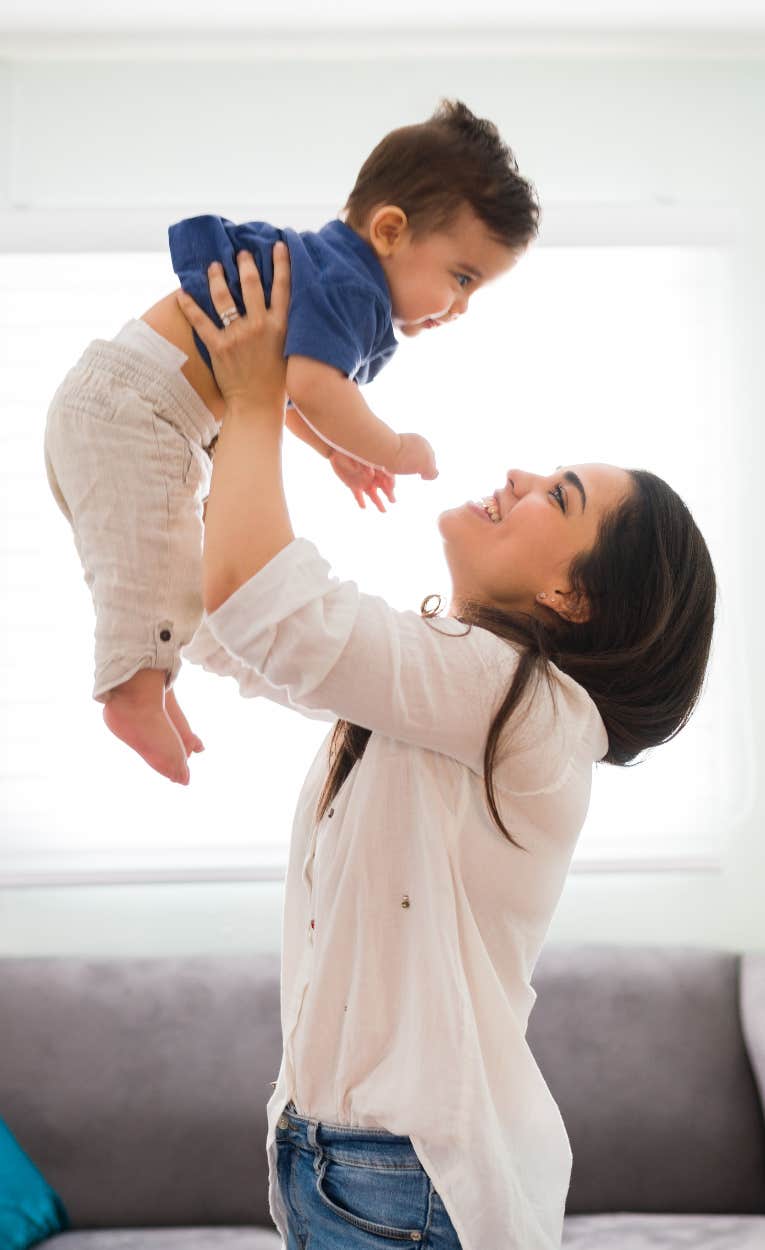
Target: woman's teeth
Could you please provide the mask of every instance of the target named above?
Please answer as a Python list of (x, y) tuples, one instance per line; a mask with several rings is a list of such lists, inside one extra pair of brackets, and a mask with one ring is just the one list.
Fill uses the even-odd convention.
[(489, 516), (493, 523), (497, 523), (501, 519), (498, 506), (494, 496), (489, 496), (481, 499), (480, 503)]

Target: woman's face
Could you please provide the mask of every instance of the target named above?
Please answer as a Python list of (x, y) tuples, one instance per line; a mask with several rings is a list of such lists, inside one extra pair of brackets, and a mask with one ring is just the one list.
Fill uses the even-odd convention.
[(508, 610), (532, 611), (546, 606), (571, 619), (586, 619), (586, 606), (576, 602), (567, 573), (575, 557), (593, 548), (602, 518), (631, 493), (631, 479), (625, 470), (600, 463), (562, 467), (546, 477), (511, 468), (504, 485), (481, 503), (468, 503), (440, 514), (439, 525), (452, 578), (454, 604), (469, 600)]

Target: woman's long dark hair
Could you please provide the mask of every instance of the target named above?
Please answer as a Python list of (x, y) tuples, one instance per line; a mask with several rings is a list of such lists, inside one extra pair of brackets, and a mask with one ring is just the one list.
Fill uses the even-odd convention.
[[(631, 470), (633, 489), (624, 501), (603, 518), (594, 547), (574, 560), (569, 573), (572, 590), (589, 601), (589, 619), (582, 623), (569, 622), (547, 607), (538, 615), (508, 613), (479, 604), (466, 604), (458, 617), (467, 625), (484, 628), (518, 647), (521, 657), (506, 695), (490, 726), (484, 753), (484, 777), (488, 807), (499, 830), (513, 842), (500, 817), (493, 785), (493, 768), (504, 725), (518, 705), (534, 675), (550, 676), (551, 662), (580, 684), (592, 698), (605, 724), (609, 745), (604, 762), (626, 766), (645, 750), (670, 740), (685, 726), (700, 696), (710, 651), (715, 610), (716, 580), (708, 548), (686, 505), (663, 480), (645, 470)], [(342, 720), (337, 722), (331, 742), (329, 773), (317, 806), (321, 819), (356, 762), (362, 757), (371, 731)]]

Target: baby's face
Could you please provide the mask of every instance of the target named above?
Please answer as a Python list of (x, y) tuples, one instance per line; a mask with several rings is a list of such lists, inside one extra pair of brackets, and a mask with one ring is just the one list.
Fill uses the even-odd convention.
[(471, 296), (482, 286), (511, 270), (524, 249), (514, 249), (500, 243), (491, 237), (486, 227), (466, 206), (449, 227), (439, 232), (424, 234), (413, 240), (408, 230), (394, 254), (382, 259), (392, 298), (394, 326), (408, 337), (457, 318), (467, 311)]

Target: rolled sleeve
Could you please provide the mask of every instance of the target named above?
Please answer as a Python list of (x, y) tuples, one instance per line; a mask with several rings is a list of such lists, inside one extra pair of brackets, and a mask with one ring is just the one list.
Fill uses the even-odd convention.
[[(398, 612), (378, 597), (361, 594), (355, 583), (332, 578), (329, 565), (308, 540), (296, 539), (205, 619), (210, 631), (230, 655), (256, 671), (299, 708), (321, 708), (367, 729), (456, 758), (482, 776), (485, 741), (497, 701), (505, 692), (518, 660), (514, 649), (482, 630), (470, 629), (450, 617), (431, 622), (414, 612)], [(487, 643), (492, 653), (488, 665), (485, 652)]]
[(294, 703), (286, 690), (275, 686), (253, 668), (231, 654), (218, 640), (204, 619), (190, 643), (182, 649), (182, 658), (217, 676), (233, 678), (238, 685), (240, 696), (247, 698), (263, 698), (298, 712), (309, 719), (332, 722), (336, 719), (331, 710), (319, 708), (305, 708)]

